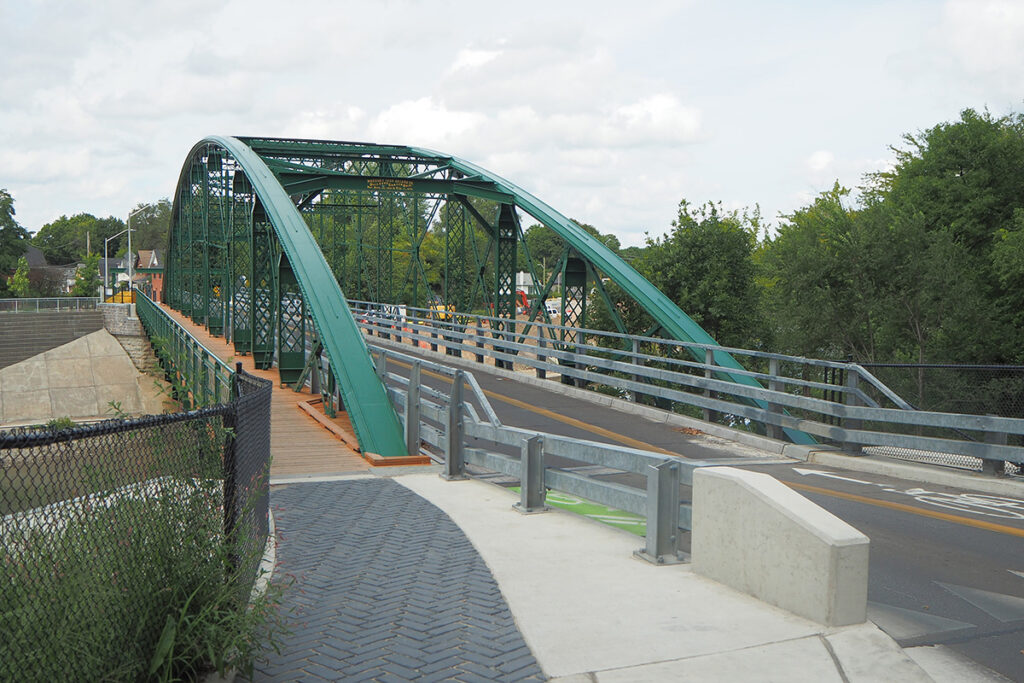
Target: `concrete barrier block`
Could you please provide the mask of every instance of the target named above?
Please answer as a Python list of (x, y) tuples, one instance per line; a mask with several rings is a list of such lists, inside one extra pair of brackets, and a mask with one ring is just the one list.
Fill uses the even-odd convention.
[(865, 622), (866, 614), (869, 540), (864, 534), (766, 474), (725, 467), (708, 467), (695, 470), (693, 482), (692, 564), (694, 571), (798, 615), (829, 626), (841, 626)]

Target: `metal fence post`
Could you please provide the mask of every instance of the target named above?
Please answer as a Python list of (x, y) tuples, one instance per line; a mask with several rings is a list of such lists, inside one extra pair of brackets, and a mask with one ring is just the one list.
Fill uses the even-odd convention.
[[(705, 379), (713, 379), (713, 373), (711, 368), (715, 363), (714, 354), (713, 349), (705, 348), (705, 363), (706, 367), (704, 373)], [(707, 422), (713, 422), (718, 412), (703, 407), (702, 412), (703, 420)], [(706, 398), (711, 398), (711, 393), (710, 389), (705, 389), (703, 393)]]
[[(631, 362), (632, 364), (641, 366), (644, 364), (642, 359), (638, 358), (639, 352), (639, 340), (633, 339), (631, 344), (633, 357), (632, 355)], [(634, 390), (628, 393), (628, 400), (635, 403), (639, 402), (640, 394)], [(632, 374), (632, 380), (638, 383), (642, 381), (641, 376), (637, 374)]]
[(543, 439), (539, 434), (522, 442), (521, 448), (520, 501), (514, 504), (514, 508), (521, 513), (528, 514), (547, 511), (549, 509), (545, 504), (546, 499), (545, 472), (543, 453)]
[[(845, 373), (844, 384), (847, 390), (843, 396), (843, 403), (848, 406), (857, 406), (861, 404), (855, 393), (858, 387), (859, 381), (859, 374), (852, 368), (847, 368)], [(862, 420), (851, 418), (844, 418), (841, 423), (843, 428), (847, 430), (858, 430), (862, 429)], [(862, 454), (862, 445), (852, 441), (848, 441), (843, 444), (843, 450), (856, 454)]]
[(411, 364), (405, 414), (405, 432), (408, 455), (418, 455), (420, 446), (420, 385), (421, 365), (420, 361), (415, 361)]
[(475, 357), (477, 363), (484, 363), (484, 357), (482, 351), (484, 345), (483, 336), (481, 329), (482, 322), (479, 316), (476, 319), (476, 324), (474, 329), (475, 343), (477, 350)]
[(635, 555), (655, 564), (673, 564), (685, 561), (680, 556), (677, 547), (679, 512), (679, 496), (680, 474), (679, 462), (666, 461), (656, 466), (647, 465), (647, 497), (646, 544), (644, 548), (635, 551)]
[(462, 420), (463, 387), (465, 380), (465, 373), (461, 370), (457, 370), (454, 377), (449, 402), (447, 426), (444, 470), (441, 476), (447, 480), (465, 479), (464, 446), (463, 440), (464, 428)]
[(377, 375), (381, 382), (385, 382), (387, 371), (387, 364), (386, 357), (383, 351), (376, 357), (375, 370)]
[(430, 343), (430, 349), (433, 353), (437, 351), (438, 345), (436, 341), (438, 336), (436, 330), (432, 329), (431, 332), (431, 337), (432, 341)]
[[(546, 347), (547, 341), (544, 329), (538, 325), (537, 327), (538, 337), (537, 343), (538, 347), (538, 351), (536, 356), (539, 363), (547, 363), (547, 358), (544, 352)], [(540, 379), (546, 379), (546, 369), (539, 366), (536, 369), (536, 377)]]
[[(769, 390), (779, 392), (784, 391), (784, 385), (779, 379), (779, 360), (776, 358), (769, 358)], [(784, 440), (784, 433), (781, 426), (773, 423), (766, 423), (768, 438), (779, 440)], [(783, 409), (780, 403), (769, 402), (768, 407), (768, 411), (773, 414), (782, 414)]]
[[(582, 351), (582, 347), (586, 345), (585, 335), (582, 330), (576, 330), (576, 345), (573, 351), (578, 358), (586, 356)], [(575, 380), (575, 386), (579, 388), (586, 388), (588, 381), (581, 377), (577, 377)], [(585, 371), (588, 367), (584, 362), (581, 369)], [(575, 365), (576, 368), (580, 368), (578, 361)]]
[[(982, 472), (987, 474), (996, 475), (1000, 475), (1005, 474), (1006, 462), (1001, 460), (986, 458), (982, 460)], [(986, 443), (996, 445), (1008, 445), (1008, 435), (1004, 432), (985, 432), (984, 436)]]

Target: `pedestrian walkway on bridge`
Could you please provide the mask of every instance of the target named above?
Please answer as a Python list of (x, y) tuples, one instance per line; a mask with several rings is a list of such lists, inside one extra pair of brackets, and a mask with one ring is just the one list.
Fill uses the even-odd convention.
[[(636, 536), (561, 510), (522, 516), (511, 508), (518, 498), (509, 490), (476, 480), (449, 482), (438, 477), (439, 467), (373, 468), (295, 405), (311, 396), (278, 386), (276, 371), (256, 372), (273, 380), (271, 504), (276, 523), (278, 576), (293, 575), (296, 582), (284, 597), (293, 632), (258, 663), (255, 681), (375, 680), (472, 681), (561, 679), (567, 681), (758, 680), (765, 681), (999, 680), (935, 648), (917, 648), (912, 659), (873, 624), (830, 629), (766, 604), (691, 572), (689, 565), (655, 566), (632, 557), (641, 542)], [(250, 358), (233, 358), (230, 347), (168, 309), (199, 341), (227, 361), (240, 360), (253, 372)]]

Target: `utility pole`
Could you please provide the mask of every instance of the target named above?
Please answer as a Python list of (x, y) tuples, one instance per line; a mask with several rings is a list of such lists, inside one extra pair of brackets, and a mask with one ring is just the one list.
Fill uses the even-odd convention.
[(91, 257), (91, 251), (90, 240), (91, 234), (88, 230), (87, 233), (87, 257)]

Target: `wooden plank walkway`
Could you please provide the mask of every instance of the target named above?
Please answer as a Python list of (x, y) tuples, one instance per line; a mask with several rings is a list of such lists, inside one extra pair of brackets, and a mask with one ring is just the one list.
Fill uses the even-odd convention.
[[(270, 380), (273, 384), (271, 412), (271, 476), (363, 472), (371, 467), (362, 457), (300, 408), (298, 403), (315, 398), (308, 391), (296, 392), (289, 387), (281, 387), (277, 369), (255, 370), (252, 355), (236, 356), (233, 347), (222, 337), (212, 337), (206, 329), (162, 303), (162, 309), (219, 358), (232, 365), (240, 361), (246, 371), (256, 376)], [(354, 433), (346, 415), (340, 412), (333, 422), (350, 433)]]

